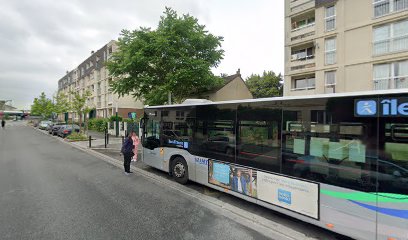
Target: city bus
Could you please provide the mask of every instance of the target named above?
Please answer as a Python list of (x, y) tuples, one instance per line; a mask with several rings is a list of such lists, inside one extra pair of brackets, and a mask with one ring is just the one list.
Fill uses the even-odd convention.
[(178, 182), (184, 184), (190, 180), (301, 220), (356, 239), (381, 240), (408, 239), (408, 91), (396, 90), (317, 95), (301, 97), (282, 97), (233, 101), (188, 103), (162, 106), (146, 106), (144, 116), (141, 122), (142, 130), (143, 160), (148, 165), (169, 173)]

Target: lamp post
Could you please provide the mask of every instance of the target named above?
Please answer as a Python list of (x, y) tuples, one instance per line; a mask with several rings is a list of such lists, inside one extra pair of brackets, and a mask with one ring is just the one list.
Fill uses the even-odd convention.
[(120, 136), (119, 135), (119, 128), (118, 113), (118, 102), (116, 102), (116, 137)]

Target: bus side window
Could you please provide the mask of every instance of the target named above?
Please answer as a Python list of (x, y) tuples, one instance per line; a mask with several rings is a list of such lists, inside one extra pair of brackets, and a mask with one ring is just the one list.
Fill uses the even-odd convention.
[(148, 119), (145, 122), (146, 128), (144, 129), (146, 129), (143, 143), (142, 143), (145, 148), (151, 149), (158, 148), (160, 145), (160, 122), (156, 120)]
[(400, 123), (386, 123), (382, 125), (383, 129), (383, 141), (379, 150), (378, 171), (378, 181), (379, 185), (378, 187), (380, 192), (406, 194), (408, 194), (408, 124)]

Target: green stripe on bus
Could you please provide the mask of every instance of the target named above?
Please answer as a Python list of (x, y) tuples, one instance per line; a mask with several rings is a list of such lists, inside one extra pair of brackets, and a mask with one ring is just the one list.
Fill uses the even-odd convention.
[(373, 202), (396, 203), (408, 203), (408, 195), (395, 194), (387, 193), (370, 193), (358, 192), (352, 193), (340, 192), (332, 191), (321, 189), (320, 193), (336, 198), (345, 199), (349, 200), (365, 202)]

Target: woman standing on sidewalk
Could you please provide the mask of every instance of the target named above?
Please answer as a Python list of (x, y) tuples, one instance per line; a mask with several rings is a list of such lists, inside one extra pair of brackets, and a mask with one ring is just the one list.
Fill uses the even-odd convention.
[(132, 159), (133, 162), (136, 162), (137, 160), (138, 150), (138, 146), (140, 142), (140, 141), (138, 137), (135, 132), (132, 131), (131, 135), (133, 142), (134, 147), (133, 150), (134, 155)]
[(126, 175), (128, 175), (131, 173), (130, 168), (131, 159), (133, 156), (133, 149), (134, 149), (132, 137), (131, 135), (128, 135), (123, 143), (121, 151), (124, 157), (124, 170)]

